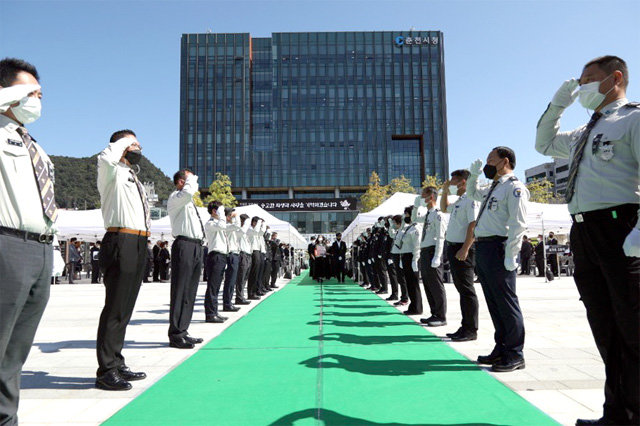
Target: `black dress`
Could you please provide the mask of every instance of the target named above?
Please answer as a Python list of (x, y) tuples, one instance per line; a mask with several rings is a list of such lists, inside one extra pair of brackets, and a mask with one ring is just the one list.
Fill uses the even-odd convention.
[(314, 279), (320, 282), (330, 278), (330, 271), (329, 264), (327, 256), (327, 248), (322, 244), (316, 244), (314, 251), (315, 252), (314, 271)]

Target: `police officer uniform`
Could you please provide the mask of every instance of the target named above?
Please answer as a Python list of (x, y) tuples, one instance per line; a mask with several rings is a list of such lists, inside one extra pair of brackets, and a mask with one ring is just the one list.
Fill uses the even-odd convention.
[[(2, 181), (0, 188), (0, 304), (0, 423), (17, 424), (20, 377), (23, 365), (27, 358), (39, 323), (49, 297), (53, 255), (52, 243), (57, 213), (53, 196), (53, 186), (54, 168), (47, 154), (28, 134), (24, 127), (4, 115), (0, 115), (0, 174)], [(45, 198), (41, 197), (40, 185), (44, 184), (51, 189), (51, 201), (53, 209), (48, 216), (44, 209)], [(34, 170), (42, 170), (41, 179), (36, 179)]]
[[(525, 230), (526, 207), (529, 197), (529, 190), (511, 173), (502, 176), (488, 188), (479, 188), (477, 181), (478, 176), (473, 171), (467, 182), (467, 195), (473, 200), (482, 201), (474, 233), (476, 237), (476, 267), (495, 330), (495, 346), (489, 357), (479, 357), (478, 362), (492, 364), (495, 371), (512, 371), (514, 365), (524, 369), (523, 351), (525, 334), (523, 317), (516, 292), (516, 284), (517, 266), (515, 262)], [(508, 264), (512, 270), (506, 269)]]
[(129, 389), (131, 385), (126, 380), (136, 380), (146, 377), (143, 373), (131, 373), (126, 365), (122, 352), (126, 329), (132, 314), (142, 281), (147, 260), (147, 243), (150, 222), (149, 209), (143, 186), (130, 166), (120, 161), (126, 149), (136, 140), (127, 136), (113, 142), (99, 154), (97, 163), (98, 171), (97, 184), (101, 199), (101, 208), (106, 232), (102, 240), (100, 255), (100, 266), (106, 291), (105, 304), (100, 317), (96, 344), (98, 364), (96, 386), (104, 390)]
[(454, 284), (460, 295), (460, 304), (462, 316), (461, 332), (462, 336), (475, 336), (478, 328), (478, 317), (479, 305), (474, 286), (475, 252), (475, 248), (473, 244), (469, 248), (467, 259), (463, 261), (456, 258), (456, 254), (463, 246), (467, 236), (467, 231), (471, 223), (475, 222), (479, 209), (479, 203), (472, 200), (465, 193), (446, 209), (450, 213), (448, 226), (446, 231), (447, 253)]
[[(574, 279), (586, 309), (588, 321), (606, 369), (604, 417), (620, 424), (638, 424), (640, 420), (640, 358), (639, 354), (640, 326), (639, 308), (640, 258), (627, 256), (623, 249), (624, 241), (637, 224), (640, 195), (639, 183), (640, 143), (640, 106), (622, 98), (607, 105), (594, 115), (589, 124), (568, 132), (559, 132), (559, 121), (564, 108), (551, 103), (538, 123), (536, 148), (541, 154), (570, 159), (570, 172), (575, 167), (577, 171), (573, 194), (567, 193), (569, 211), (573, 219), (570, 238), (575, 265)], [(576, 162), (576, 149), (583, 136), (587, 138), (581, 160)]]
[(404, 278), (404, 273), (401, 267), (401, 258), (400, 251), (398, 247), (402, 238), (403, 228), (396, 230), (394, 226), (390, 226), (389, 231), (389, 237), (392, 239), (390, 251), (390, 259), (392, 263), (389, 267), (389, 269), (394, 269), (397, 281), (397, 285), (395, 287), (393, 281), (391, 282), (392, 290), (392, 298), (395, 294), (396, 298), (399, 295), (398, 286), (400, 287), (400, 300), (394, 304), (397, 305), (405, 305), (408, 301), (408, 295), (405, 277)]
[(205, 318), (206, 322), (220, 323), (227, 319), (218, 314), (218, 298), (221, 285), (224, 277), (224, 273), (227, 263), (227, 258), (229, 251), (229, 246), (226, 232), (227, 224), (224, 212), (224, 207), (222, 206), (217, 210), (218, 218), (211, 217), (205, 225), (205, 233), (208, 244), (208, 279), (204, 305), (205, 309)]
[(439, 326), (446, 325), (447, 300), (443, 280), (442, 256), (448, 220), (447, 215), (442, 213), (438, 208), (434, 207), (428, 210), (421, 196), (418, 196), (412, 212), (412, 220), (422, 227), (420, 262), (420, 268), (423, 284), (431, 312), (431, 317), (421, 320), (422, 323), (433, 326)]
[(386, 241), (387, 233), (382, 223), (378, 222), (374, 228), (374, 242), (373, 247), (375, 255), (373, 259), (373, 268), (377, 277), (379, 288), (377, 292), (379, 294), (384, 294), (388, 292), (388, 279), (387, 262), (384, 258), (384, 253)]
[(421, 315), (423, 312), (422, 299), (419, 284), (419, 269), (418, 265), (420, 254), (420, 247), (421, 235), (415, 223), (405, 224), (401, 229), (401, 236), (396, 238), (395, 244), (400, 255), (401, 265), (407, 287), (410, 303), (405, 314), (410, 315)]
[(200, 343), (202, 340), (188, 336), (188, 328), (192, 318), (196, 296), (201, 274), (203, 259), (202, 245), (205, 237), (203, 224), (192, 198), (198, 189), (198, 177), (192, 174), (188, 174), (182, 189), (174, 191), (170, 196), (167, 203), (167, 207), (173, 235), (175, 239), (171, 248), (171, 281), (169, 327), (168, 333), (171, 347), (192, 348), (195, 343)]

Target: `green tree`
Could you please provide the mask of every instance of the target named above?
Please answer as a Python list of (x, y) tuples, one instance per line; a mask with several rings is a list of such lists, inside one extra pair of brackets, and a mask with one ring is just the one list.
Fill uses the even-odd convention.
[(543, 203), (547, 204), (551, 202), (554, 198), (553, 188), (553, 184), (545, 178), (543, 179), (535, 180), (525, 184), (530, 193), (530, 202)]
[(193, 196), (193, 200), (195, 205), (198, 207), (204, 207), (204, 205), (203, 200), (202, 200), (200, 191), (196, 191), (196, 192)]
[(231, 190), (232, 186), (231, 180), (227, 175), (217, 172), (216, 174), (216, 178), (209, 187), (209, 195), (205, 198), (204, 203), (207, 204), (212, 201), (220, 201), (225, 207), (235, 207), (237, 204), (237, 200), (233, 195)]
[(411, 193), (415, 193), (415, 188), (411, 184), (411, 180), (407, 178), (403, 175), (400, 176), (393, 179), (391, 181), (387, 186), (387, 191), (388, 197), (398, 192)]
[(441, 188), (444, 182), (436, 175), (427, 175), (425, 180), (422, 183), (422, 188), (424, 188), (428, 186), (433, 186), (437, 188)]
[(361, 196), (360, 200), (362, 204), (362, 211), (365, 212), (372, 210), (378, 206), (387, 198), (388, 192), (387, 193), (388, 187), (380, 185), (380, 179), (378, 174), (374, 171), (373, 171), (370, 176), (368, 188), (366, 192)]

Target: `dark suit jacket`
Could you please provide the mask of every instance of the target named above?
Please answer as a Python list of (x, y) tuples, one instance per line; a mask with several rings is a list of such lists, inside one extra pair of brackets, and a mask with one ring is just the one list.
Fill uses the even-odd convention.
[(528, 241), (523, 241), (521, 249), (521, 257), (526, 258), (530, 258), (533, 252), (533, 248), (532, 244)]
[(335, 241), (332, 246), (332, 252), (337, 261), (339, 257), (343, 258), (339, 262), (344, 262), (345, 261), (347, 249), (346, 244), (344, 241)]

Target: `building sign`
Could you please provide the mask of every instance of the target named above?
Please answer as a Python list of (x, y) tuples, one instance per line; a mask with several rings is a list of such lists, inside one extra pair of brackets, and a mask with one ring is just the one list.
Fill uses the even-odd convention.
[(408, 46), (414, 46), (418, 45), (423, 46), (427, 46), (431, 45), (434, 46), (438, 45), (439, 41), (439, 37), (411, 37), (399, 36), (395, 38), (395, 44), (397, 47)]
[(357, 210), (357, 199), (349, 197), (334, 199), (288, 199), (266, 200), (255, 199), (243, 200), (238, 200), (238, 207), (255, 204), (267, 211), (353, 211)]

